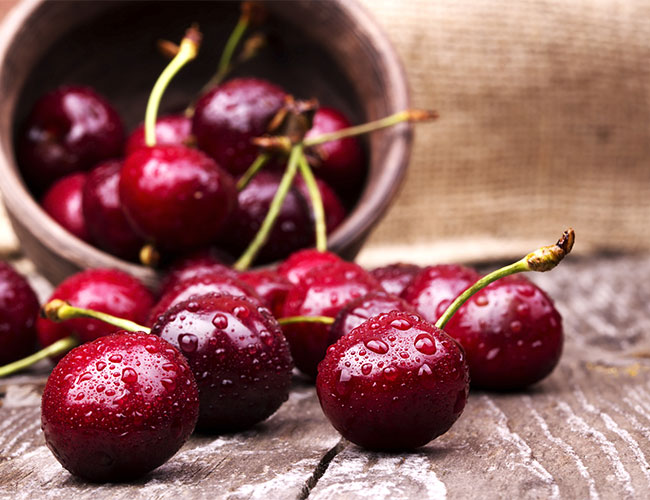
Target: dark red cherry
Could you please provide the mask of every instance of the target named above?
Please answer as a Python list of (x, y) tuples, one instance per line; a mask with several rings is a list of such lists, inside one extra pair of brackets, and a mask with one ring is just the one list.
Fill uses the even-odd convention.
[(160, 286), (160, 296), (165, 294), (178, 283), (194, 277), (210, 274), (223, 274), (237, 278), (239, 274), (227, 265), (228, 260), (228, 256), (214, 249), (208, 249), (195, 252), (179, 259), (170, 266)]
[[(356, 191), (363, 180), (365, 172), (364, 155), (357, 137), (351, 137), (323, 143), (313, 148), (319, 160), (314, 169), (315, 173), (340, 192)], [(305, 138), (315, 137), (323, 134), (337, 131), (349, 127), (350, 123), (342, 113), (335, 109), (322, 106), (314, 115), (312, 128), (307, 132)]]
[(313, 249), (305, 249), (293, 253), (283, 262), (278, 267), (278, 273), (287, 278), (290, 283), (294, 284), (298, 284), (306, 274), (312, 270), (325, 265), (341, 262), (341, 258), (337, 255), (329, 251), (323, 252)]
[(262, 300), (251, 286), (228, 273), (224, 273), (219, 270), (209, 274), (203, 274), (177, 282), (163, 295), (151, 311), (150, 322), (153, 323), (166, 311), (174, 305), (187, 300), (194, 295), (202, 295), (211, 292), (236, 296), (244, 296), (253, 300), (261, 304)]
[(244, 173), (253, 162), (259, 153), (258, 149), (250, 140), (266, 133), (269, 123), (285, 102), (285, 93), (283, 89), (264, 80), (253, 78), (236, 78), (219, 85), (201, 97), (197, 102), (193, 119), (192, 129), (199, 147), (235, 176)]
[(219, 432), (242, 430), (262, 421), (275, 412), (288, 397), (293, 367), (288, 345), (277, 322), (266, 308), (247, 298), (213, 293), (194, 297), (189, 301), (178, 303), (161, 316), (151, 331), (178, 347), (188, 360), (198, 384), (200, 401), (200, 414), (197, 427), (204, 431)]
[[(146, 325), (154, 299), (150, 291), (136, 279), (121, 271), (109, 269), (91, 269), (76, 274), (66, 279), (54, 290), (48, 302), (54, 299), (61, 299), (77, 307), (95, 310)], [(75, 335), (84, 343), (115, 332), (117, 328), (95, 319), (79, 318), (58, 323), (40, 317), (37, 321), (38, 342), (44, 347), (70, 335)]]
[[(262, 171), (239, 193), (237, 207), (233, 212), (226, 229), (222, 233), (220, 240), (222, 246), (228, 249), (233, 255), (239, 255), (245, 250), (256, 235), (268, 212), (272, 201), (279, 187), (281, 175), (273, 172)], [(314, 227), (308, 203), (297, 188), (292, 187), (289, 191), (266, 242), (259, 252), (256, 261), (261, 262), (270, 262), (283, 258), (294, 251), (311, 245), (314, 240)]]
[[(342, 261), (314, 269), (289, 291), (283, 309), (282, 317), (303, 316), (319, 316), (334, 317), (350, 301), (363, 296), (372, 291), (381, 290), (380, 284), (362, 268), (355, 264)], [(291, 347), (291, 352), (296, 366), (307, 375), (315, 378), (318, 364), (323, 358), (329, 343), (329, 335), (330, 325), (305, 322), (284, 325), (283, 330)]]
[(117, 113), (106, 99), (89, 87), (73, 86), (62, 86), (42, 96), (35, 104), (26, 122), (18, 143), (18, 162), (29, 182), (39, 189), (43, 189), (56, 180), (75, 171), (88, 170), (101, 161), (121, 156), (124, 144), (124, 133), (121, 121)]
[(457, 265), (438, 265), (424, 268), (421, 272), (414, 277), (410, 284), (400, 296), (408, 302), (428, 321), (434, 324), (455, 298), (477, 281), (481, 277), (475, 270)]
[(89, 228), (82, 209), (82, 195), (84, 187), (87, 181), (87, 173), (76, 173), (64, 177), (57, 181), (48, 189), (41, 202), (43, 209), (59, 224), (68, 231), (77, 237), (85, 241), (90, 241)]
[(563, 344), (563, 334), (562, 319), (550, 298), (538, 287), (522, 276), (511, 276), (493, 283), (473, 296), (459, 309), (444, 329), (464, 346), (466, 352), (473, 386), (496, 390), (510, 390), (522, 388), (542, 380), (555, 368), (561, 355)]
[(144, 244), (144, 240), (136, 234), (127, 220), (122, 208), (118, 190), (121, 169), (123, 162), (119, 160), (112, 160), (103, 163), (94, 168), (88, 175), (83, 191), (83, 211), (93, 243), (102, 249), (122, 258), (133, 260), (137, 258), (140, 250)]
[(95, 482), (117, 482), (138, 478), (161, 465), (177, 452), (193, 431), (198, 416), (199, 402), (196, 383), (185, 358), (167, 342), (153, 335), (143, 333), (120, 332), (77, 347), (67, 354), (55, 368), (49, 377), (43, 393), (41, 411), (42, 427), (46, 444), (60, 463), (74, 475)]
[[(192, 123), (191, 119), (182, 114), (180, 115), (170, 115), (157, 118), (155, 128), (156, 145), (189, 145), (192, 141), (191, 133)], [(144, 125), (140, 124), (131, 134), (128, 138), (126, 144), (126, 157), (136, 151), (147, 147), (145, 137)]]
[(288, 293), (292, 286), (290, 282), (276, 271), (265, 269), (249, 271), (239, 274), (239, 279), (252, 287), (260, 297), (264, 304), (271, 310), (275, 317), (280, 317), (282, 313), (282, 309)]
[(349, 333), (355, 328), (370, 318), (385, 313), (395, 311), (416, 314), (415, 308), (399, 297), (390, 294), (382, 290), (383, 291), (375, 291), (351, 301), (346, 304), (338, 313), (335, 320), (330, 329), (328, 343), (330, 345), (334, 343), (343, 336)]
[(407, 450), (422, 446), (447, 431), (462, 413), (467, 399), (469, 387), (469, 372), (462, 347), (443, 331), (414, 315), (401, 312), (391, 312), (368, 320), (329, 348), (324, 360), (320, 363), (316, 386), (322, 409), (334, 427), (348, 440), (367, 449), (378, 450)]
[(0, 261), (0, 365), (10, 363), (31, 354), (35, 350), (36, 342), (36, 336), (35, 323), (38, 316), (39, 304), (37, 297), (28, 282), (7, 263)]
[[(329, 185), (324, 181), (320, 179), (315, 179), (322, 199), (325, 216), (327, 233), (330, 234), (342, 223), (346, 216), (346, 211), (339, 197)], [(313, 219), (313, 213), (311, 199), (305, 183), (301, 176), (296, 179), (296, 185), (307, 202)]]
[(212, 160), (199, 151), (178, 145), (168, 145), (137, 150), (127, 158), (122, 169), (119, 185), (119, 195), (128, 220), (139, 234), (159, 248), (169, 251), (184, 251), (208, 245), (214, 241), (236, 204), (236, 190), (233, 178)]
[(402, 263), (395, 263), (374, 269), (370, 271), (371, 275), (376, 278), (388, 293), (399, 296), (412, 281), (417, 274), (422, 271), (421, 267), (414, 264)]

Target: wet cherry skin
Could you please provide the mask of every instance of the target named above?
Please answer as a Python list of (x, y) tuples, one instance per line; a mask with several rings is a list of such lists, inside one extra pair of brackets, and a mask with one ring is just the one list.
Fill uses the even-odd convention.
[(404, 263), (395, 263), (370, 270), (371, 275), (377, 279), (385, 290), (389, 293), (398, 296), (403, 292), (413, 279), (422, 269), (419, 265)]
[(369, 319), (329, 348), (325, 357), (319, 366), (316, 387), (322, 409), (334, 427), (348, 440), (364, 448), (389, 451), (408, 450), (422, 446), (448, 430), (461, 414), (465, 406), (469, 389), (469, 373), (463, 347), (443, 331), (412, 314), (395, 311)]
[(369, 319), (380, 314), (395, 311), (416, 314), (415, 308), (402, 299), (385, 291), (374, 291), (357, 299), (348, 302), (338, 313), (334, 322), (331, 327), (329, 333), (328, 346), (334, 343), (341, 337), (349, 333), (355, 328)]
[(84, 215), (82, 208), (82, 193), (88, 177), (86, 173), (80, 172), (79, 173), (71, 174), (56, 181), (46, 192), (41, 202), (43, 208), (55, 221), (69, 232), (84, 241), (90, 241), (89, 227)]
[(291, 283), (277, 272), (269, 269), (260, 269), (244, 272), (239, 275), (239, 279), (252, 287), (256, 292), (264, 303), (272, 312), (275, 317), (280, 317), (284, 303), (289, 292), (292, 287)]
[(216, 274), (220, 273), (237, 278), (239, 274), (226, 264), (229, 259), (225, 254), (214, 249), (204, 249), (192, 253), (176, 260), (168, 269), (160, 286), (160, 296), (165, 294), (178, 283), (188, 279), (207, 274)]
[[(372, 291), (381, 290), (380, 284), (362, 268), (355, 264), (343, 261), (313, 269), (296, 285), (290, 290), (283, 307), (282, 317), (303, 316), (319, 316), (334, 317), (350, 301), (363, 296)], [(329, 344), (329, 332), (332, 325), (304, 322), (284, 325), (283, 330), (291, 347), (291, 352), (296, 366), (304, 373), (314, 378), (316, 377), (318, 364), (323, 358)]]
[(89, 172), (82, 194), (82, 204), (84, 217), (87, 223), (92, 242), (100, 248), (112, 254), (125, 259), (132, 260), (136, 259), (140, 250), (144, 244), (144, 240), (134, 232), (123, 211), (119, 195), (119, 182), (122, 164), (122, 160), (110, 160), (95, 167)]
[(243, 174), (253, 162), (259, 153), (258, 149), (250, 140), (266, 133), (269, 123), (285, 102), (285, 93), (283, 89), (265, 80), (254, 78), (235, 78), (216, 87), (204, 94), (197, 102), (193, 119), (192, 129), (199, 147), (226, 169), (234, 175)]
[(294, 252), (284, 261), (278, 267), (278, 272), (287, 279), (291, 284), (298, 284), (307, 273), (316, 268), (325, 265), (341, 262), (341, 258), (337, 255), (328, 251), (323, 252), (313, 249), (305, 249)]
[(211, 159), (199, 151), (178, 145), (164, 145), (138, 150), (128, 156), (122, 169), (119, 185), (119, 195), (127, 218), (138, 234), (164, 251), (185, 251), (208, 245), (214, 241), (236, 204), (236, 191), (234, 179)]
[(49, 377), (42, 396), (42, 427), (46, 443), (59, 462), (72, 474), (94, 482), (118, 482), (138, 478), (161, 465), (177, 452), (193, 431), (198, 417), (199, 403), (197, 386), (187, 361), (177, 349), (158, 337), (140, 332), (135, 333), (122, 331), (85, 344), (70, 351), (55, 368)]
[(0, 366), (22, 358), (30, 354), (35, 350), (36, 342), (36, 335), (35, 324), (39, 310), (39, 302), (33, 290), (25, 278), (18, 273), (8, 263), (0, 261)]
[(122, 123), (117, 113), (106, 99), (89, 87), (75, 86), (62, 86), (42, 96), (35, 104), (26, 121), (24, 129), (18, 140), (18, 162), (30, 183), (39, 190), (45, 188), (58, 179), (73, 172), (88, 170), (101, 161), (118, 157), (122, 154), (124, 143), (124, 132)]
[[(192, 135), (191, 131), (192, 123), (191, 119), (181, 114), (179, 115), (168, 115), (157, 118), (155, 127), (156, 141), (156, 145), (189, 145), (192, 141)], [(131, 134), (127, 139), (125, 156), (127, 156), (136, 151), (147, 147), (145, 137), (145, 132), (144, 125), (140, 124)]]
[(563, 345), (563, 334), (562, 319), (550, 298), (537, 286), (523, 276), (511, 276), (493, 283), (473, 296), (462, 306), (445, 327), (446, 331), (463, 345), (466, 351), (473, 386), (494, 390), (514, 390), (523, 388), (541, 380), (551, 373), (559, 361)]
[[(69, 277), (56, 287), (49, 300), (61, 299), (77, 307), (95, 310), (133, 321), (146, 326), (149, 315), (154, 299), (152, 293), (136, 279), (122, 271), (98, 268), (84, 271)], [(82, 343), (116, 332), (117, 328), (95, 319), (79, 318), (58, 323), (41, 317), (37, 321), (38, 342), (44, 347), (70, 335), (76, 335)]]
[(457, 265), (438, 265), (424, 268), (421, 272), (416, 275), (406, 289), (402, 292), (401, 297), (414, 306), (421, 316), (431, 323), (435, 323), (455, 298), (480, 279), (480, 275), (473, 269)]
[(193, 297), (186, 301), (177, 304), (160, 317), (153, 327), (152, 332), (179, 348), (186, 357), (197, 381), (200, 401), (200, 414), (197, 428), (206, 432), (226, 432), (242, 430), (264, 420), (274, 413), (288, 397), (293, 367), (288, 345), (277, 322), (268, 309), (247, 298), (210, 293)]

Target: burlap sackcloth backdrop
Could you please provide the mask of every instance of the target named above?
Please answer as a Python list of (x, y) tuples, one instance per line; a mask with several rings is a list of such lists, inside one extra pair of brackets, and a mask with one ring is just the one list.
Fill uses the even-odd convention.
[[(648, 251), (650, 244), (650, 0), (548, 0), (544, 1), (468, 0), (360, 0), (390, 35), (407, 69), (414, 106), (438, 109), (441, 117), (437, 123), (419, 126), (407, 180), (398, 198), (363, 250), (359, 260), (367, 265), (394, 260), (409, 260), (421, 262), (466, 261), (518, 256), (542, 244), (551, 243), (568, 224), (575, 228), (578, 236), (576, 252), (591, 253), (607, 250)], [(0, 241), (6, 251), (17, 248), (4, 221)]]

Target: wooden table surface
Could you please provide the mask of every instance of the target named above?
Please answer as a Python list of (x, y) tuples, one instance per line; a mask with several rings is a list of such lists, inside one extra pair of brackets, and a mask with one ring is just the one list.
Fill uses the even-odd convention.
[[(227, 499), (426, 498), (439, 499), (478, 498), (647, 498), (650, 481), (650, 316), (650, 257), (606, 257), (595, 259), (568, 258), (557, 270), (534, 278), (554, 299), (565, 320), (566, 346), (559, 368), (544, 382), (524, 393), (500, 394), (472, 391), (465, 413), (449, 432), (416, 452), (395, 454), (369, 453), (341, 439), (323, 416), (312, 385), (297, 377), (289, 401), (269, 420), (245, 433), (217, 436), (195, 435), (169, 462), (134, 484), (94, 485), (85, 483), (66, 473), (46, 447), (40, 430), (39, 401), (49, 367), (45, 365), (32, 373), (0, 381), (0, 498), (148, 499), (222, 498)], [(29, 274), (42, 296), (49, 294), (49, 285), (33, 273)], [(29, 271), (29, 263), (21, 262), (21, 269)]]

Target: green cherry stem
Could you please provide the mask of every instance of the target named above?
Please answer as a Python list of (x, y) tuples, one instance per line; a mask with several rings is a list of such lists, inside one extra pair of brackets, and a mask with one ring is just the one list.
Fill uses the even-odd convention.
[(185, 35), (181, 42), (177, 53), (160, 75), (153, 88), (148, 101), (145, 116), (145, 141), (147, 146), (152, 147), (156, 145), (156, 139), (155, 128), (159, 105), (164, 92), (171, 80), (186, 63), (194, 59), (197, 55), (201, 39), (201, 34), (197, 27), (193, 26), (187, 30)]
[(570, 228), (565, 231), (556, 244), (544, 247), (530, 253), (515, 263), (508, 265), (489, 274), (480, 279), (473, 285), (466, 290), (453, 301), (434, 325), (438, 328), (443, 329), (447, 323), (459, 308), (473, 295), (490, 284), (499, 279), (513, 274), (530, 271), (543, 272), (548, 271), (556, 267), (565, 256), (571, 252), (575, 239), (575, 231)]
[(0, 379), (28, 368), (39, 361), (46, 358), (66, 353), (73, 348), (79, 345), (79, 341), (73, 336), (69, 336), (59, 340), (31, 355), (24, 358), (0, 367)]
[(242, 12), (237, 24), (227, 41), (219, 61), (216, 74), (208, 81), (204, 88), (206, 90), (221, 83), (230, 70), (231, 67), (231, 63), (235, 50), (248, 27), (250, 18), (247, 12)]
[(270, 205), (269, 210), (259, 230), (246, 250), (233, 266), (234, 270), (241, 271), (246, 270), (250, 266), (260, 250), (267, 241), (269, 234), (272, 229), (286, 197), (292, 185), (298, 169), (298, 163), (303, 151), (303, 144), (296, 144), (291, 151), (287, 167), (282, 177), (276, 193)]
[(250, 182), (264, 166), (268, 161), (270, 159), (270, 155), (266, 153), (261, 153), (263, 154), (258, 155), (254, 161), (238, 181), (236, 186), (238, 191), (242, 191)]
[(321, 194), (310, 166), (305, 155), (301, 154), (299, 161), (299, 169), (308, 191), (314, 215), (316, 239), (316, 249), (321, 252), (327, 251), (327, 235), (325, 213)]
[(96, 319), (121, 329), (133, 332), (140, 332), (151, 333), (150, 328), (126, 319), (113, 316), (109, 314), (94, 310), (75, 307), (59, 299), (54, 299), (43, 306), (42, 315), (46, 318), (55, 322), (59, 322), (77, 318), (87, 318)]
[(285, 325), (299, 323), (318, 323), (327, 325), (331, 325), (335, 322), (335, 318), (324, 316), (293, 316), (291, 317), (279, 318), (277, 322), (281, 325)]

